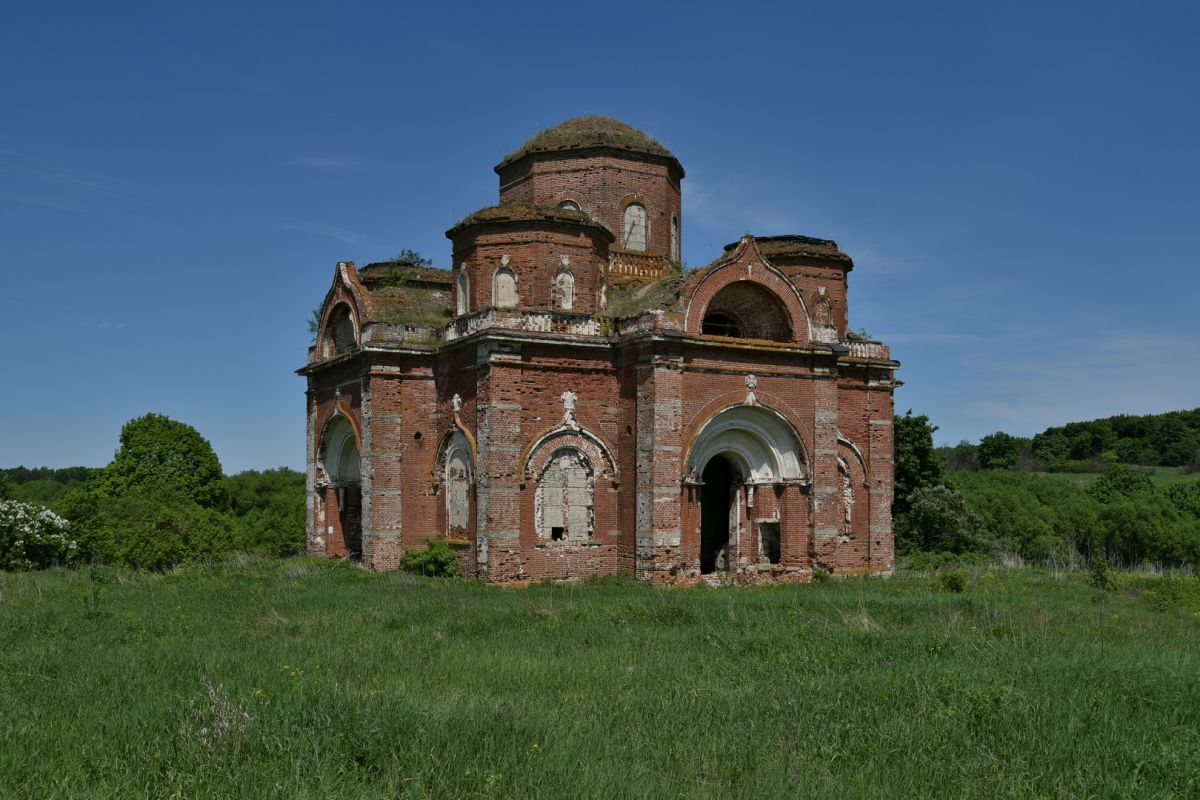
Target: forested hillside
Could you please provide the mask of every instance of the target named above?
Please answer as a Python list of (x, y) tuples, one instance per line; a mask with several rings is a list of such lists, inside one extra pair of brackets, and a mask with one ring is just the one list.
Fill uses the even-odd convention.
[(1177, 411), (1153, 415), (1122, 415), (1050, 428), (1033, 437), (1031, 444), (1032, 455), (1049, 466), (1098, 458), (1104, 461), (1149, 466), (1180, 466), (1200, 464), (1200, 407), (1189, 411)]
[(930, 459), (934, 427), (925, 416), (905, 415), (896, 419), (897, 469), (895, 515), (897, 551), (909, 557), (926, 558), (928, 553), (958, 556), (1010, 553), (1038, 563), (1197, 566), (1200, 556), (1200, 409), (1155, 415), (1113, 417), (1047, 429), (1031, 439), (996, 431), (976, 444), (961, 441), (957, 446), (936, 448), (938, 458)]

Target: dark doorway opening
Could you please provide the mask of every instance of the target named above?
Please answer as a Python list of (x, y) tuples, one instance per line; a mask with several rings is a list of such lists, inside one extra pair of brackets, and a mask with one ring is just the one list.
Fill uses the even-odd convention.
[(361, 561), (362, 557), (361, 494), (361, 487), (357, 484), (350, 484), (339, 490), (341, 494), (340, 501), (341, 525), (345, 539), (346, 549), (348, 557), (355, 561)]
[(781, 543), (780, 526), (778, 522), (760, 522), (761, 543), (762, 551), (770, 564), (779, 564), (781, 555)]
[(700, 496), (701, 508), (701, 529), (700, 558), (701, 574), (709, 574), (716, 570), (723, 551), (728, 547), (730, 533), (733, 486), (735, 475), (734, 468), (725, 457), (713, 457), (703, 471)]

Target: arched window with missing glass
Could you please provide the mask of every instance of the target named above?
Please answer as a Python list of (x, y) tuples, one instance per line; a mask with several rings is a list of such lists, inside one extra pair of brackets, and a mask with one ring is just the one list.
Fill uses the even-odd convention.
[(622, 247), (630, 250), (645, 251), (647, 247), (647, 216), (645, 207), (637, 203), (632, 203), (625, 208), (623, 226)]

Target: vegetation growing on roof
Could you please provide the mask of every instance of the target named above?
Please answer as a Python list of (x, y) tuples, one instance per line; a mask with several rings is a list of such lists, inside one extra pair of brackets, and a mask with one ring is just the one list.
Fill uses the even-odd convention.
[(570, 119), (558, 125), (541, 131), (503, 159), (500, 166), (504, 166), (532, 153), (547, 152), (603, 147), (662, 156), (675, 160), (675, 156), (653, 137), (620, 121), (602, 115), (593, 115)]
[(671, 307), (678, 301), (684, 280), (681, 275), (676, 274), (664, 277), (650, 283), (633, 283), (614, 287), (609, 290), (608, 308), (599, 314), (616, 318), (634, 317), (650, 310)]
[(421, 256), (420, 252), (409, 250), (402, 250), (398, 256), (393, 260), (368, 264), (359, 271), (359, 279), (369, 290), (376, 291), (381, 288), (403, 288), (413, 283), (436, 283), (449, 285), (452, 281), (449, 270), (432, 267), (432, 260)]
[(401, 250), (393, 260), (396, 264), (403, 266), (421, 268), (427, 268), (432, 267), (432, 259), (425, 258), (417, 251), (405, 248)]
[(581, 224), (600, 229), (612, 239), (612, 234), (605, 226), (594, 220), (584, 212), (556, 206), (533, 205), (517, 203), (506, 203), (483, 208), (465, 217), (446, 232), (451, 236), (460, 230), (471, 225), (489, 222), (531, 222), (542, 221)]
[[(769, 257), (778, 257), (793, 256), (850, 261), (849, 256), (842, 252), (835, 241), (795, 234), (788, 235), (755, 237), (755, 243), (760, 253)], [(735, 249), (741, 240), (726, 245), (724, 249), (727, 253)]]
[(382, 287), (372, 293), (378, 302), (377, 307), (369, 313), (369, 320), (374, 321), (412, 326), (428, 326), (439, 327), (448, 324), (452, 316), (447, 297), (444, 291), (425, 286), (401, 284)]
[(308, 331), (314, 343), (319, 329), (322, 307), (319, 305), (311, 311), (310, 316), (307, 322)]

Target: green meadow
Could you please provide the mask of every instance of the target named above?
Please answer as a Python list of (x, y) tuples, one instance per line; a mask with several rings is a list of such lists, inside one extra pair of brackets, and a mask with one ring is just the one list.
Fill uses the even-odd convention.
[(1200, 795), (1200, 579), (1121, 574), (1115, 592), (1092, 588), (1087, 575), (995, 566), (970, 570), (964, 591), (936, 573), (761, 588), (661, 589), (618, 579), (512, 588), (359, 571), (343, 562), (249, 559), (154, 574), (103, 568), (0, 575), (0, 798), (786, 797), (1195, 797)]

